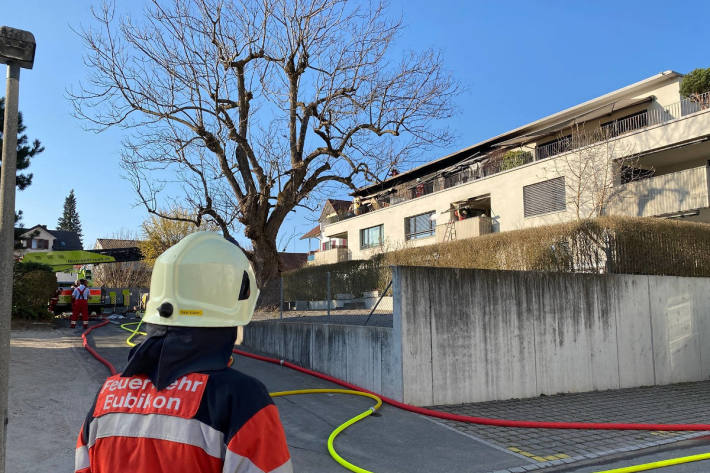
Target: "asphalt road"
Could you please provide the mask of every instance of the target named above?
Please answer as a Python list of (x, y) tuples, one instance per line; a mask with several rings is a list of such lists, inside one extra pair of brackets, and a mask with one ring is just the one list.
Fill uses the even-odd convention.
[[(378, 473), (399, 473), (419, 471), (434, 473), (455, 472), (482, 473), (515, 467), (531, 463), (528, 459), (482, 441), (477, 440), (424, 417), (384, 405), (379, 415), (370, 417), (350, 427), (337, 438), (335, 446), (340, 455), (354, 464)], [(283, 424), (296, 472), (319, 473), (331, 473), (345, 470), (330, 457), (326, 445), (328, 435), (340, 424), (369, 408), (374, 402), (363, 397), (334, 394), (318, 394), (275, 398)], [(280, 366), (238, 356), (233, 367), (262, 381), (270, 391), (278, 391), (313, 388), (340, 388), (336, 385)], [(128, 334), (114, 325), (95, 330), (91, 335), (97, 350), (119, 369), (125, 361), (129, 348), (122, 344)]]
[[(106, 369), (81, 348), (79, 332), (66, 329), (13, 332), (11, 379), (11, 399), (8, 447), (8, 471), (71, 471), (75, 438), (83, 416), (96, 390), (107, 374)], [(436, 421), (384, 405), (379, 416), (368, 418), (348, 429), (336, 441), (336, 449), (345, 458), (357, 465), (377, 473), (443, 472), (458, 473), (523, 472), (536, 466), (530, 459)], [(319, 394), (276, 399), (295, 466), (296, 472), (319, 473), (346, 471), (331, 459), (326, 448), (327, 435), (339, 424), (368, 408), (372, 404), (369, 399), (341, 395)], [(710, 436), (649, 449), (603, 457), (534, 471), (590, 473), (682, 456), (710, 452)], [(275, 365), (239, 357), (235, 367), (263, 381), (271, 391), (329, 387), (330, 383)], [(127, 334), (114, 324), (95, 331), (91, 339), (98, 351), (120, 369), (125, 362), (128, 351), (125, 341)], [(710, 460), (654, 470), (665, 473), (710, 471)]]

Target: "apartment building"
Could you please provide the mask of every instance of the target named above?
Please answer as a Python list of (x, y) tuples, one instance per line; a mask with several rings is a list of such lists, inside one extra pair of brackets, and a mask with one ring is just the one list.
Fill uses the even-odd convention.
[(644, 216), (679, 218), (710, 223), (710, 92), (695, 98), (681, 98), (679, 89), (682, 73), (667, 71), (507, 132), (354, 192), (352, 201), (330, 199), (324, 205), (319, 225), (301, 238), (319, 238), (318, 250), (309, 255), (309, 263), (322, 264), (352, 259), (366, 259), (378, 252), (568, 221), (581, 217), (601, 215)]

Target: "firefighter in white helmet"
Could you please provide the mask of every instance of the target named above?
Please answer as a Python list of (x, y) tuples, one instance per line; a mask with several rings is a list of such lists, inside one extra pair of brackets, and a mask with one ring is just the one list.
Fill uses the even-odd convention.
[(151, 280), (150, 297), (143, 320), (147, 338), (132, 350), (123, 373), (108, 378), (101, 388), (80, 432), (76, 451), (75, 472), (92, 472), (173, 473), (211, 472), (218, 473), (257, 472), (291, 473), (292, 466), (283, 428), (276, 408), (262, 382), (228, 367), (238, 327), (250, 322), (258, 296), (253, 269), (244, 253), (234, 244), (214, 233), (200, 231), (185, 238), (165, 252), (156, 260)]

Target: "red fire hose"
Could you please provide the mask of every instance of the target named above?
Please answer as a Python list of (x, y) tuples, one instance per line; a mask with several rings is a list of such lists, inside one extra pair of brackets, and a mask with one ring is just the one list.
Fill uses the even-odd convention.
[(89, 346), (86, 336), (88, 334), (93, 330), (100, 327), (107, 325), (110, 321), (106, 320), (96, 325), (93, 325), (83, 332), (81, 336), (83, 341), (83, 345), (86, 350), (93, 355), (96, 359), (107, 367), (112, 375), (118, 374), (115, 367), (107, 360), (98, 354), (93, 347)]
[(574, 422), (526, 421), (488, 418), (453, 414), (414, 406), (391, 399), (352, 384), (324, 374), (304, 368), (286, 361), (253, 354), (234, 348), (233, 352), (240, 355), (271, 363), (278, 364), (345, 387), (349, 389), (375, 394), (386, 403), (405, 410), (432, 417), (476, 424), (506, 427), (555, 429), (613, 430), (691, 431), (710, 431), (710, 424), (658, 424), (636, 423), (608, 423)]

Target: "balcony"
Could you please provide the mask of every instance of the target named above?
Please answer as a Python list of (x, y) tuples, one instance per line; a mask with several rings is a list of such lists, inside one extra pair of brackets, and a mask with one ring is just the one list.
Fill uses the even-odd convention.
[(492, 221), (490, 217), (480, 216), (461, 220), (453, 221), (453, 232), (451, 229), (451, 223), (447, 224), (437, 225), (436, 230), (436, 238), (437, 242), (441, 242), (449, 240), (457, 240), (476, 237), (487, 234), (492, 233)]
[(347, 248), (332, 248), (334, 249), (323, 250), (315, 252), (313, 260), (308, 262), (309, 264), (320, 265), (327, 264), (331, 264), (349, 260), (349, 253)]
[(656, 103), (648, 109), (633, 114), (620, 119), (614, 120), (601, 124), (598, 129), (584, 130), (581, 137), (571, 134), (558, 138), (551, 142), (535, 147), (536, 160), (545, 159), (569, 151), (604, 141), (652, 126), (666, 123), (700, 111), (710, 109), (710, 91), (697, 97), (685, 99), (667, 106), (662, 106)]
[(703, 208), (710, 207), (710, 177), (710, 167), (702, 166), (634, 182), (619, 186), (608, 204), (606, 213), (610, 215), (637, 216), (642, 217), (672, 215)]
[[(697, 97), (684, 99), (668, 106), (662, 106), (654, 101), (647, 109), (619, 119), (600, 124), (594, 129), (583, 130), (582, 136), (568, 132), (563, 136), (559, 136), (553, 141), (536, 146), (533, 152), (525, 151), (525, 142), (522, 147), (496, 150), (485, 155), (478, 156), (472, 161), (460, 163), (457, 167), (439, 171), (439, 174), (432, 175), (420, 182), (412, 182), (410, 186), (397, 190), (391, 189), (387, 194), (387, 205), (393, 205), (421, 197), (456, 186), (477, 181), (525, 165), (553, 157), (557, 155), (609, 140), (619, 138), (623, 140), (625, 135), (661, 125), (670, 124), (695, 113), (710, 111), (710, 91)], [(678, 131), (683, 124), (672, 130), (672, 125), (666, 129), (654, 131), (649, 130), (651, 134), (644, 138), (644, 147), (664, 146), (679, 140)], [(322, 222), (327, 225), (379, 209), (373, 206), (362, 205), (357, 210)], [(696, 130), (707, 128), (704, 124), (706, 118), (698, 118)], [(644, 149), (636, 149), (632, 152), (642, 152)], [(653, 205), (643, 212), (651, 211)]]

